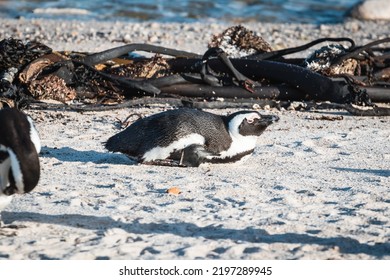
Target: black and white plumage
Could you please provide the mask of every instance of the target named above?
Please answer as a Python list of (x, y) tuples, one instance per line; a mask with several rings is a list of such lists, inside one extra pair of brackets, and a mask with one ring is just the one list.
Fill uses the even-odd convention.
[(21, 194), (30, 192), (35, 188), (38, 182), (40, 174), (40, 167), (38, 155), (41, 147), (39, 137), (37, 131), (34, 126), (31, 118), (18, 110), (10, 108), (0, 110), (0, 213), (11, 202), (13, 194)]
[(123, 153), (141, 163), (161, 164), (168, 160), (179, 161), (180, 165), (189, 166), (197, 166), (205, 162), (215, 163), (234, 162), (252, 153), (256, 145), (257, 137), (273, 122), (278, 120), (277, 116), (262, 115), (256, 111), (241, 111), (225, 116), (218, 115), (194, 109), (183, 108), (160, 113), (138, 120), (124, 130), (108, 139), (104, 146), (110, 151)]

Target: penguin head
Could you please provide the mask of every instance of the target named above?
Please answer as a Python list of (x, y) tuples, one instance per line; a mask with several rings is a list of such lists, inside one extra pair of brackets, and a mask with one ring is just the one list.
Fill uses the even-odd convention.
[(274, 122), (279, 120), (279, 117), (274, 115), (263, 115), (256, 111), (240, 111), (227, 116), (228, 121), (228, 125), (229, 131), (233, 136), (258, 136), (262, 134), (268, 126)]

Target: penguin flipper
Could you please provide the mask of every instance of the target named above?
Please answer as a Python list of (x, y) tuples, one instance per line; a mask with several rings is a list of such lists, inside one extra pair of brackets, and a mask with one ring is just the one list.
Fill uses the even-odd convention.
[(203, 145), (199, 145), (195, 144), (187, 147), (182, 150), (182, 157), (180, 163), (180, 164), (191, 167), (197, 167), (202, 163), (206, 162), (209, 157), (212, 156), (218, 156), (218, 155), (208, 152)]

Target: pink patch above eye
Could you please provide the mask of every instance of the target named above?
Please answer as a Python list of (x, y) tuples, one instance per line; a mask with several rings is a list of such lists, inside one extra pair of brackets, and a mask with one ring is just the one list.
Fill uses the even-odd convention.
[(258, 119), (260, 118), (256, 115), (254, 115), (245, 119), (248, 121), (246, 122), (250, 124), (252, 123), (257, 119)]

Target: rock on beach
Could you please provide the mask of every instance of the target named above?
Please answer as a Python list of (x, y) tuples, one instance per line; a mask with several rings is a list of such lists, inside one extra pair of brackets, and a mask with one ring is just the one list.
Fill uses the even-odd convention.
[(388, 0), (366, 0), (357, 4), (351, 11), (351, 16), (355, 18), (366, 20), (390, 20), (390, 1)]

